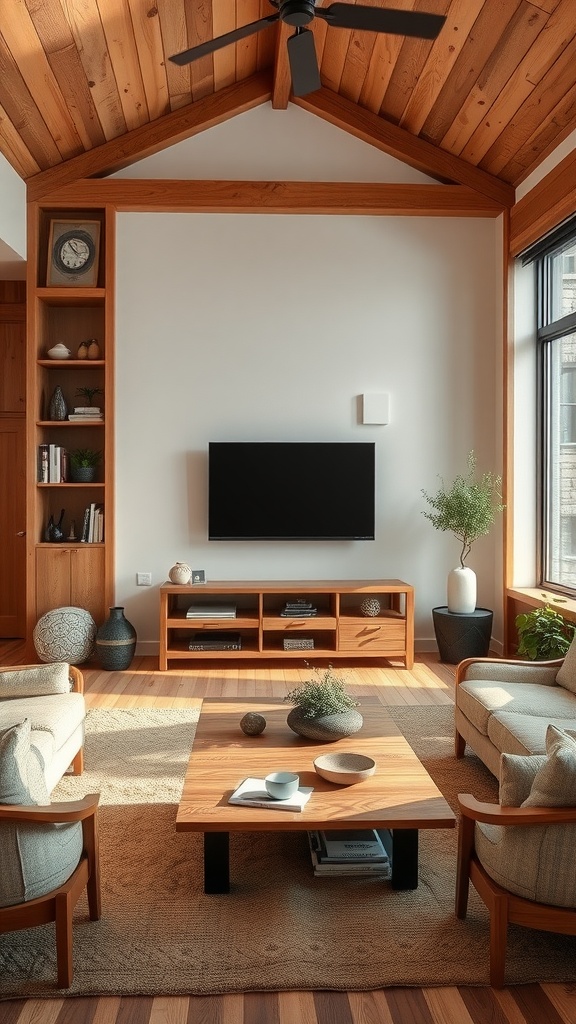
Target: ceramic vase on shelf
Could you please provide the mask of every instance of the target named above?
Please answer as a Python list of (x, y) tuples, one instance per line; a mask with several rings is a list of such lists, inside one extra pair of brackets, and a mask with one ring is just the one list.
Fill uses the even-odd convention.
[(95, 360), (100, 358), (100, 348), (98, 343), (96, 339), (92, 338), (88, 343), (87, 354), (89, 360)]
[(181, 585), (185, 585), (189, 583), (191, 577), (192, 571), (189, 565), (183, 562), (177, 562), (169, 571), (169, 578), (172, 583)]
[(102, 668), (109, 671), (119, 671), (129, 668), (135, 651), (137, 636), (135, 628), (124, 616), (124, 607), (110, 607), (110, 615), (104, 624), (98, 628), (96, 635), (96, 653)]
[(475, 571), (465, 566), (451, 570), (448, 576), (447, 587), (447, 606), (450, 613), (469, 614), (475, 611), (477, 596), (477, 581)]
[(68, 413), (68, 407), (61, 388), (58, 384), (54, 389), (53, 393), (50, 399), (49, 408), (49, 419), (53, 421), (63, 421), (67, 419)]

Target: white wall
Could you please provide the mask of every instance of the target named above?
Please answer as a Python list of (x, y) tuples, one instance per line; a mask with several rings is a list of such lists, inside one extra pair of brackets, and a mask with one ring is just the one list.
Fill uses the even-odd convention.
[(26, 209), (25, 204), (26, 188), (24, 183), (2, 154), (0, 154), (0, 267), (2, 271), (0, 279), (25, 278), (26, 236)]
[[(500, 449), (501, 424), (496, 383), (499, 365), (497, 252), (500, 226), (493, 220), (250, 215), (121, 214), (117, 226), (116, 424), (117, 436), (117, 599), (138, 631), (141, 651), (150, 650), (158, 637), (158, 588), (175, 560), (186, 560), (213, 579), (400, 577), (416, 585), (417, 638), (422, 649), (434, 647), (430, 608), (445, 603), (445, 575), (457, 562), (459, 544), (449, 535), (437, 534), (423, 515), (421, 488), (436, 490), (439, 473), (448, 480), (465, 469), (467, 452), (474, 447), (480, 468), (498, 470), (493, 454)], [(208, 543), (206, 516), (206, 453), (209, 440), (376, 440), (377, 449), (377, 537), (374, 542), (324, 543)], [(351, 161), (361, 170), (359, 147), (370, 164), (376, 151), (319, 122), (324, 146), (318, 154), (318, 177)], [(495, 570), (499, 530), (476, 544), (469, 564), (479, 572), (479, 604), (500, 609), (501, 581)], [(358, 417), (358, 395), (379, 390), (391, 393), (391, 423), (386, 426), (361, 426)], [(201, 177), (213, 175), (207, 168), (224, 158), (227, 177), (240, 177), (233, 162), (236, 141), (226, 153), (226, 126), (220, 126), (212, 157), (203, 156)], [(241, 170), (272, 111), (259, 107), (246, 122)], [(277, 143), (294, 154), (302, 149), (295, 127)], [(151, 571), (155, 585), (148, 589), (135, 586), (136, 571)], [(376, 154), (399, 177), (402, 165)], [(284, 176), (268, 162), (266, 178)], [(152, 157), (146, 175), (155, 176)], [(174, 146), (174, 166), (182, 164)]]

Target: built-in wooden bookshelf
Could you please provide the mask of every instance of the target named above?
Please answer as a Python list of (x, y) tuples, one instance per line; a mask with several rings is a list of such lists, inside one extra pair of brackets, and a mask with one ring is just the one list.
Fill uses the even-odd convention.
[[(201, 585), (180, 585), (165, 583), (160, 589), (160, 670), (166, 671), (171, 661), (214, 657), (227, 659), (282, 658), (312, 659), (317, 658), (361, 657), (402, 659), (409, 670), (414, 666), (414, 592), (412, 586), (400, 580), (383, 580), (311, 581), (217, 581)], [(196, 634), (208, 634), (214, 631), (224, 632), (231, 640), (230, 650), (189, 650), (190, 639)], [(284, 614), (287, 601), (296, 602), (300, 597), (317, 609), (313, 616)], [(304, 637), (315, 641), (312, 649), (285, 650), (284, 639), (288, 638)], [(374, 616), (364, 615), (360, 607), (366, 597), (377, 597), (381, 610)], [(234, 606), (234, 617), (221, 617), (222, 606)], [(232, 647), (235, 634), (241, 637), (240, 649)], [(213, 614), (197, 613), (206, 607), (213, 608)], [(195, 609), (195, 618), (187, 617), (188, 609)]]
[[(37, 256), (29, 261), (28, 276), (27, 373), (27, 542), (28, 562), (27, 585), (27, 636), (30, 644), (34, 624), (41, 615), (55, 606), (76, 605), (87, 609), (99, 625), (113, 601), (113, 463), (114, 355), (113, 318), (114, 213), (103, 206), (73, 209), (50, 203), (50, 207), (37, 204), (29, 205), (28, 250)], [(98, 269), (93, 286), (71, 284), (47, 285), (52, 221), (61, 218), (76, 222), (97, 221), (100, 226)], [(56, 445), (69, 453), (76, 449), (92, 449), (102, 453), (94, 482), (80, 484), (71, 480), (69, 461), (67, 478), (43, 482), (39, 468), (39, 445)], [(88, 403), (79, 390), (83, 388), (100, 389), (95, 403), (103, 410), (103, 418), (83, 421), (57, 420), (50, 418), (50, 399), (57, 385), (62, 389), (69, 412)], [(81, 541), (85, 510), (93, 504), (101, 505), (104, 523), (103, 539), (99, 542)], [(56, 543), (47, 540), (46, 529), (51, 515), (56, 522), (64, 509), (64, 540)], [(79, 345), (96, 338), (99, 348), (98, 358), (78, 358)], [(70, 358), (52, 359), (47, 352), (60, 342), (70, 350)], [(74, 523), (74, 537), (69, 536)]]

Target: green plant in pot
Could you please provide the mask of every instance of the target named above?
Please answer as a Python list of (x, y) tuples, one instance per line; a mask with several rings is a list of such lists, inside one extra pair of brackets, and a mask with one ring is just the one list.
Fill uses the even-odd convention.
[(473, 450), (468, 455), (468, 470), (466, 474), (459, 474), (449, 487), (442, 481), (437, 493), (433, 495), (421, 490), (431, 509), (422, 513), (436, 529), (453, 533), (461, 544), (460, 565), (449, 573), (447, 591), (448, 612), (469, 613), (475, 611), (477, 590), (476, 575), (465, 563), (473, 544), (480, 536), (488, 534), (497, 516), (505, 507), (501, 502), (501, 477), (487, 471), (477, 478), (476, 471), (477, 462)]
[(102, 455), (101, 451), (89, 449), (77, 449), (70, 452), (70, 474), (72, 482), (88, 483), (94, 481)]
[(353, 734), (361, 728), (363, 723), (362, 715), (356, 709), (359, 702), (346, 692), (344, 681), (334, 673), (332, 665), (322, 671), (318, 667), (314, 667), (312, 677), (288, 693), (283, 700), (294, 705), (287, 717), (287, 723), (293, 731), (304, 738), (324, 742), (331, 742)]
[(548, 603), (544, 606), (532, 609), (530, 612), (517, 615), (515, 621), (518, 632), (519, 642), (517, 652), (519, 656), (532, 660), (553, 660), (565, 657), (576, 632), (576, 625), (564, 619), (557, 610)]

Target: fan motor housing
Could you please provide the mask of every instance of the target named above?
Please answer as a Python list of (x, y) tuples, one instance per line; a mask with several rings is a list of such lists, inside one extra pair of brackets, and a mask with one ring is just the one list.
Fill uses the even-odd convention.
[(315, 0), (280, 0), (279, 7), (279, 13), (282, 21), (294, 27), (301, 27), (309, 24), (315, 18)]

